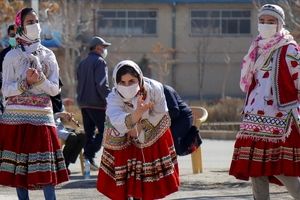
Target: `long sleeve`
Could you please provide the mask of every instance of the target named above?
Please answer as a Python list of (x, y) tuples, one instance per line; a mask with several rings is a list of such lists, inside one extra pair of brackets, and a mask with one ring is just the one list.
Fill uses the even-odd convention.
[(2, 92), (4, 97), (14, 96), (22, 94), (24, 91), (22, 85), (22, 83), (24, 87), (26, 84), (24, 81), (24, 74), (17, 75), (17, 73), (18, 69), (14, 68), (19, 64), (18, 61), (18, 57), (17, 50), (15, 50), (8, 52), (3, 62), (3, 73), (2, 75), (3, 79), (2, 88)]
[(130, 113), (125, 111), (124, 107), (124, 103), (115, 91), (113, 91), (108, 95), (107, 100), (108, 104), (107, 105), (106, 115), (108, 116), (110, 122), (115, 129), (122, 135), (119, 136), (122, 136), (129, 131), (126, 125), (125, 120), (126, 116), (130, 114)]
[(178, 103), (175, 95), (174, 95), (172, 90), (168, 86), (164, 86), (164, 92), (167, 104), (167, 105), (169, 112), (170, 118), (173, 120), (179, 117), (180, 111)]
[(38, 89), (51, 96), (55, 96), (56, 95), (60, 92), (59, 85), (59, 69), (57, 61), (55, 56), (53, 52), (49, 50), (49, 55), (45, 57), (43, 62), (46, 68), (47, 67), (49, 69), (49, 73), (47, 77), (46, 75), (43, 80), (35, 85), (33, 86), (36, 87)]
[(100, 96), (104, 99), (105, 99), (110, 91), (109, 87), (108, 76), (108, 70), (106, 65), (104, 61), (99, 59), (96, 62), (95, 67), (94, 65), (95, 69), (94, 78), (97, 91)]

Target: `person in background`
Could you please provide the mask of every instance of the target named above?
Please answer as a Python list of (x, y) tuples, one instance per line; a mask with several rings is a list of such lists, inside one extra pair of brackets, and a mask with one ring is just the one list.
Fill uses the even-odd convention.
[[(100, 150), (102, 142), (104, 128), (106, 104), (106, 97), (110, 91), (108, 81), (108, 70), (107, 65), (105, 61), (107, 54), (107, 49), (111, 44), (103, 40), (102, 38), (95, 36), (90, 42), (90, 52), (86, 58), (81, 61), (77, 70), (77, 101), (79, 106), (81, 110), (83, 122), (84, 129), (86, 136), (86, 143), (84, 149), (84, 153), (85, 159), (88, 159), (92, 170), (98, 170), (98, 167), (94, 160), (96, 152)], [(96, 131), (96, 126), (98, 130), (98, 134)]]
[(250, 47), (248, 53), (244, 58), (242, 63), (240, 87), (247, 94), (242, 114), (242, 121), (236, 139), (232, 161), (229, 173), (239, 179), (246, 180), (251, 179), (253, 194), (255, 200), (265, 200), (270, 199), (269, 190), (269, 182), (284, 185), (287, 189), (290, 195), (296, 200), (300, 200), (300, 158), (299, 154), (300, 150), (300, 133), (299, 129), (300, 115), (299, 93), (300, 89), (300, 52), (297, 44), (290, 33), (284, 28), (285, 22), (285, 17), (283, 9), (280, 6), (272, 4), (267, 4), (262, 6), (258, 13), (258, 30), (259, 34)]
[(175, 89), (167, 85), (163, 85), (164, 90), (164, 94), (166, 99), (168, 110), (171, 120), (171, 130), (176, 151), (177, 155), (183, 156), (191, 153), (195, 150), (201, 145), (202, 141), (200, 137), (199, 131), (197, 127), (193, 125), (193, 116), (192, 111), (187, 104), (186, 104), (175, 90)]
[(113, 72), (113, 76), (114, 88), (107, 98), (107, 119), (103, 145), (104, 147), (97, 182), (97, 190), (111, 199), (126, 199), (130, 198), (147, 200), (160, 199), (178, 190), (179, 184), (179, 178), (177, 158), (170, 129), (170, 119), (165, 98), (162, 84), (154, 80), (143, 77), (142, 72), (137, 64), (130, 60), (124, 60), (116, 65)]
[[(11, 49), (16, 47), (15, 29), (13, 24), (11, 25), (9, 25), (7, 31), (7, 35), (9, 39), (9, 46), (4, 49), (0, 52), (0, 89), (2, 86), (2, 76), (3, 66), (2, 68), (4, 58), (5, 56)], [(4, 108), (3, 105), (2, 94), (0, 91), (0, 109), (2, 113)]]
[(15, 19), (16, 35), (18, 46), (8, 52), (4, 59), (3, 66), (3, 79), (2, 90), (5, 101), (5, 110), (0, 119), (0, 185), (15, 187), (20, 200), (29, 199), (29, 194), (28, 190), (42, 188), (46, 200), (56, 200), (55, 185), (63, 182), (68, 181), (68, 174), (56, 131), (51, 101), (49, 96), (55, 96), (60, 92), (59, 85), (59, 67), (55, 56), (53, 52), (40, 44), (40, 24), (36, 12), (31, 8), (25, 8), (18, 12)]

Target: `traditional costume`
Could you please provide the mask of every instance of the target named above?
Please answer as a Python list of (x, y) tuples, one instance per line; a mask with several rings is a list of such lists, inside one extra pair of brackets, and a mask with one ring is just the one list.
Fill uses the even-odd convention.
[[(299, 128), (300, 106), (298, 97), (300, 90), (300, 52), (296, 42), (287, 30), (282, 28), (276, 35), (269, 39), (263, 39), (260, 35), (255, 39), (243, 61), (240, 86), (247, 95), (242, 115), (242, 120), (234, 148), (233, 157), (229, 173), (239, 179), (247, 180), (251, 177), (269, 177), (270, 182), (281, 184), (274, 176), (279, 175), (295, 177), (300, 176), (300, 133)], [(276, 16), (283, 13), (274, 5), (267, 5), (262, 8), (260, 15), (267, 14)], [(279, 15), (279, 27), (280, 21)]]
[[(177, 164), (176, 154), (170, 130), (170, 119), (168, 112), (162, 84), (154, 80), (143, 77), (141, 70), (133, 61), (123, 61), (114, 68), (113, 77), (115, 87), (109, 95), (107, 99), (107, 119), (103, 144), (104, 148), (98, 177), (97, 186), (98, 191), (112, 199), (126, 199), (130, 197), (145, 199), (158, 199), (177, 191), (179, 185), (178, 162)], [(116, 73), (124, 66), (131, 66), (139, 74), (141, 82), (140, 87), (144, 89), (145, 103), (154, 102), (153, 108), (144, 113), (139, 123), (142, 125), (142, 131), (137, 140), (127, 136), (127, 132), (135, 126), (131, 121), (131, 114), (135, 111), (137, 104), (137, 96), (131, 99), (126, 99), (121, 96), (117, 90)]]
[[(68, 180), (68, 177), (62, 153), (57, 136), (50, 97), (59, 93), (59, 68), (54, 54), (52, 51), (41, 45), (39, 40), (32, 41), (25, 37), (21, 32), (17, 32), (17, 39), (19, 44), (16, 48), (8, 52), (4, 60), (3, 67), (3, 81), (2, 90), (5, 101), (5, 111), (0, 117), (0, 184), (2, 185), (28, 189), (34, 189), (49, 185), (54, 185)], [(40, 76), (39, 82), (32, 85), (28, 85), (26, 79), (26, 72), (29, 68), (36, 68)], [(16, 22), (16, 26), (21, 27), (21, 17), (17, 15)]]

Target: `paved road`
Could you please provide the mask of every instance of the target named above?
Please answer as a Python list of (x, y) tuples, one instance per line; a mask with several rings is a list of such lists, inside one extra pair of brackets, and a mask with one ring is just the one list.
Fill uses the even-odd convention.
[[(248, 200), (252, 199), (250, 182), (240, 181), (228, 175), (228, 169), (233, 148), (233, 141), (213, 140), (204, 140), (202, 146), (204, 173), (193, 175), (190, 156), (179, 157), (179, 161), (181, 185), (180, 191), (170, 195), (164, 199), (171, 200)], [(100, 199), (107, 200), (104, 196), (97, 192), (95, 188), (96, 184), (97, 172), (92, 172), (92, 176), (90, 180), (84, 180), (80, 172), (79, 163), (70, 166), (72, 173), (70, 181), (59, 186), (57, 186), (56, 195), (57, 193), (57, 200), (89, 200)], [(292, 200), (287, 193), (284, 187), (272, 185), (270, 189), (271, 193), (271, 200)], [(17, 200), (14, 188), (4, 187), (0, 187), (0, 200)], [(42, 191), (31, 191), (30, 196), (32, 200), (44, 200)], [(97, 157), (97, 161), (100, 162), (100, 153)]]

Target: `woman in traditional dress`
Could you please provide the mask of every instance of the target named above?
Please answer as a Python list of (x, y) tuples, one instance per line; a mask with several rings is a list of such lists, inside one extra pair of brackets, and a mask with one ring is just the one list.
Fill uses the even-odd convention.
[(154, 80), (143, 77), (142, 73), (137, 64), (129, 60), (125, 60), (117, 64), (113, 72), (113, 76), (114, 88), (107, 98), (107, 120), (104, 137), (104, 148), (99, 171), (97, 185), (97, 190), (112, 199), (125, 199), (129, 198), (140, 199), (157, 199), (162, 198), (178, 190), (179, 184), (179, 179), (177, 159), (170, 129), (170, 119), (164, 94), (164, 90), (162, 84)]
[(5, 111), (0, 117), (0, 184), (7, 186), (16, 187), (17, 193), (19, 199), (29, 200), (28, 189), (32, 189), (43, 188), (45, 199), (50, 200), (56, 199), (54, 187), (55, 185), (68, 180), (68, 176), (58, 138), (57, 136), (50, 97), (59, 94), (59, 68), (54, 53), (40, 44), (40, 27), (36, 12), (31, 8), (23, 8), (16, 16), (15, 23), (17, 34), (16, 36), (18, 44), (17, 48), (8, 52), (4, 60), (3, 67), (3, 81), (2, 90), (5, 101)]
[(258, 27), (259, 35), (253, 42), (247, 54), (244, 58), (242, 66), (240, 86), (243, 91), (247, 93), (239, 132), (235, 143), (233, 157), (229, 173), (239, 179), (246, 180), (251, 179), (254, 199), (259, 200), (266, 200), (270, 198), (269, 193), (269, 182), (285, 185), (291, 196), (298, 200), (300, 199), (300, 137), (299, 126), (300, 106), (299, 102), (300, 84), (300, 53), (298, 45), (288, 31), (283, 27), (285, 24), (285, 18), (283, 9), (277, 5), (266, 4), (258, 11)]

